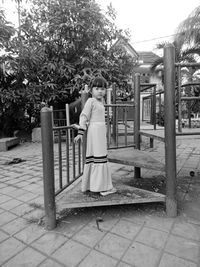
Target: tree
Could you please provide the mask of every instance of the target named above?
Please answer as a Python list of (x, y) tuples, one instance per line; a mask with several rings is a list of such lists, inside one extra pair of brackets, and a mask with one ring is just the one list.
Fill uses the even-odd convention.
[(194, 9), (188, 17), (178, 26), (176, 38), (177, 42), (179, 42), (181, 46), (182, 45), (186, 45), (184, 44), (195, 46), (200, 46), (200, 6), (198, 6), (198, 7)]
[(127, 55), (119, 51), (116, 53), (110, 48), (113, 42), (120, 36), (127, 38), (129, 37), (128, 32), (117, 29), (114, 23), (116, 15), (112, 5), (109, 6), (106, 15), (102, 14), (100, 7), (94, 0), (30, 0), (31, 5), (30, 10), (21, 10), (20, 15), (20, 34), (13, 36), (12, 40), (7, 47), (10, 56), (6, 58), (6, 63), (12, 70), (12, 75), (17, 77), (18, 86), (11, 90), (13, 94), (16, 93), (15, 100), (17, 99), (23, 103), (23, 108), (29, 113), (29, 118), (38, 116), (40, 109), (40, 103), (44, 101), (51, 104), (74, 101), (79, 95), (79, 90), (95, 76), (100, 75), (104, 76), (110, 83), (114, 81), (119, 84), (128, 75), (131, 68), (134, 64), (133, 60)]

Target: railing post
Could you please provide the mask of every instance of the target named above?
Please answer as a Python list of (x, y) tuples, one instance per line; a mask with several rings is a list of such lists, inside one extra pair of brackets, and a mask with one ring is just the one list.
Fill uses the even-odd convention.
[(156, 86), (154, 86), (153, 89), (153, 122), (154, 130), (156, 130)]
[[(135, 104), (134, 121), (134, 141), (135, 147), (136, 149), (140, 149), (140, 74), (136, 72), (134, 81), (135, 91)], [(141, 176), (141, 169), (137, 167), (134, 168), (135, 178), (140, 178)]]
[(177, 72), (178, 80), (178, 132), (182, 132), (182, 108), (181, 93), (181, 66), (178, 66)]
[[(86, 90), (82, 91), (81, 96), (81, 110), (83, 110), (85, 104), (88, 98), (88, 85), (85, 85), (85, 89)], [(86, 149), (87, 145), (86, 134), (84, 134), (83, 139), (82, 150), (83, 162), (83, 166), (84, 166), (86, 155)]]
[(46, 107), (44, 107), (41, 111), (41, 124), (42, 146), (43, 168), (43, 176), (44, 192), (44, 196), (45, 218), (45, 227), (50, 230), (55, 228), (56, 226), (56, 217), (55, 196), (54, 174), (54, 161), (53, 140), (53, 136), (52, 115), (52, 110)]
[[(112, 122), (113, 126), (113, 139), (116, 146), (117, 140), (117, 120), (116, 122), (117, 114), (116, 115), (117, 111), (116, 107), (113, 107), (113, 118), (112, 116), (113, 120)], [(113, 104), (116, 104), (116, 85), (114, 84), (112, 85), (113, 99)]]
[(164, 98), (165, 108), (164, 106), (165, 113), (164, 111), (165, 134), (165, 160), (166, 182), (166, 212), (169, 217), (173, 217), (177, 216), (177, 207), (176, 184), (176, 137), (175, 114), (175, 48), (172, 44), (168, 44), (164, 49), (164, 94), (165, 94)]
[[(111, 126), (110, 119), (112, 116), (112, 109), (111, 107), (107, 107), (107, 126), (108, 142), (108, 147), (109, 147), (111, 140)], [(107, 102), (106, 100), (107, 105), (111, 105), (112, 104), (111, 101), (112, 92), (112, 88), (111, 87), (107, 89)]]

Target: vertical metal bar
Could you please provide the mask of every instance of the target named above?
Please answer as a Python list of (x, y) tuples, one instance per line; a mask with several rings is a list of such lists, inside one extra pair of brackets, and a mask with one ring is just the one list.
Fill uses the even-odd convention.
[[(139, 134), (140, 128), (140, 75), (141, 74), (137, 73), (135, 75), (135, 83), (134, 81), (135, 87), (135, 106), (134, 123), (134, 139), (135, 147), (136, 149), (140, 149), (140, 132)], [(141, 176), (141, 169), (137, 167), (134, 168), (135, 172), (135, 178), (140, 178)]]
[[(72, 142), (72, 159), (73, 173), (73, 181), (75, 179), (76, 175), (76, 171), (75, 167), (76, 163), (75, 154), (75, 144), (76, 143)], [(74, 129), (72, 129), (72, 140), (74, 140)]]
[[(116, 107), (113, 107), (113, 139), (116, 146), (116, 125), (117, 127), (116, 122)], [(113, 104), (116, 104), (116, 87), (114, 83), (112, 88), (113, 88), (112, 92), (113, 90)]]
[(154, 86), (153, 89), (153, 120), (154, 130), (156, 130), (156, 86)]
[(118, 115), (119, 111), (119, 107), (116, 107), (116, 143), (118, 148), (119, 144), (118, 141), (119, 143), (119, 139), (118, 136), (119, 138), (118, 133), (119, 135), (118, 130), (118, 120), (119, 116)]
[(125, 122), (125, 146), (127, 146), (127, 106), (125, 106), (125, 112), (124, 116)]
[(165, 122), (165, 160), (166, 182), (166, 207), (167, 215), (171, 217), (177, 216), (177, 207), (176, 184), (176, 138), (175, 115), (175, 49), (172, 44), (168, 44), (164, 49), (164, 81), (165, 89), (164, 91), (165, 95), (164, 99), (165, 107), (165, 112), (164, 116)]
[(69, 167), (70, 169), (69, 158), (69, 140), (70, 130), (66, 130), (66, 170), (67, 180), (67, 184), (69, 184), (70, 180), (70, 171)]
[(79, 140), (78, 145), (78, 176), (81, 172), (81, 143)]
[(84, 170), (84, 166), (86, 158), (87, 143), (87, 131), (86, 131), (83, 136), (82, 153), (83, 151), (82, 156), (83, 154), (83, 168)]
[(61, 130), (58, 130), (58, 149), (59, 165), (59, 187), (61, 190), (62, 186), (62, 154), (61, 139)]
[(161, 92), (159, 95), (159, 121), (161, 122), (162, 115), (161, 112), (161, 103), (162, 99), (161, 98)]
[(191, 128), (191, 101), (188, 101), (187, 106), (188, 104), (188, 120), (189, 128)]
[(110, 141), (110, 123), (109, 116), (110, 118), (109, 109), (111, 108), (107, 107), (106, 106), (107, 112), (107, 116), (106, 120), (107, 124), (107, 146), (109, 149)]
[(54, 229), (56, 226), (56, 217), (55, 196), (54, 171), (54, 161), (53, 140), (53, 135), (52, 116), (52, 112), (49, 108), (45, 107), (41, 109), (41, 124), (42, 146), (43, 168), (43, 176), (44, 192), (44, 196), (45, 218), (45, 227), (50, 230)]
[(182, 106), (181, 99), (181, 66), (178, 66), (177, 74), (178, 76), (178, 132), (182, 132), (182, 108), (181, 104)]
[[(70, 121), (69, 108), (69, 104), (65, 104), (66, 119), (66, 126), (69, 126), (70, 125)], [(69, 137), (68, 141), (70, 145), (70, 130), (68, 130), (68, 139)]]

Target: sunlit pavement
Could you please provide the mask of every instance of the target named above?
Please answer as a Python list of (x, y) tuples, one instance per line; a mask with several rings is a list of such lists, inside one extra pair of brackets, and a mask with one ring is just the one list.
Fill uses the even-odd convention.
[[(64, 210), (57, 213), (58, 227), (52, 231), (44, 230), (43, 219), (44, 214), (43, 199), (42, 164), (41, 143), (24, 143), (6, 152), (0, 152), (0, 266), (54, 266), (83, 266), (88, 267), (97, 266), (110, 267), (114, 266), (123, 267), (129, 266), (146, 267), (156, 266), (163, 267), (195, 267), (200, 266), (199, 258), (200, 237), (200, 140), (193, 138), (177, 138), (177, 162), (178, 182), (177, 191), (179, 202), (179, 214), (177, 218), (167, 218), (163, 204), (149, 204), (81, 209), (77, 210)], [(132, 175), (133, 168), (119, 165), (111, 164), (113, 175)], [(155, 148), (151, 149), (152, 153), (159, 155), (160, 160), (164, 162), (164, 144), (155, 141)], [(142, 177), (157, 175), (152, 171), (142, 170)], [(22, 162), (14, 164), (7, 164), (15, 158), (21, 158)], [(190, 171), (194, 171), (195, 175), (191, 178)]]

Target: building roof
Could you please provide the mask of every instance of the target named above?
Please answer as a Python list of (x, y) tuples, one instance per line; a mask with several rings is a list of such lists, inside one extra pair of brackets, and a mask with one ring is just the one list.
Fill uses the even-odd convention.
[(143, 64), (146, 65), (150, 65), (156, 60), (161, 57), (159, 57), (159, 56), (154, 53), (150, 51), (140, 51), (136, 53), (139, 55), (139, 60), (143, 61)]
[(115, 42), (111, 48), (118, 47), (116, 46), (121, 46), (125, 48), (127, 52), (128, 53), (134, 58), (138, 59), (139, 56), (137, 52), (136, 51), (129, 42), (125, 39), (121, 37), (122, 38), (120, 38)]

